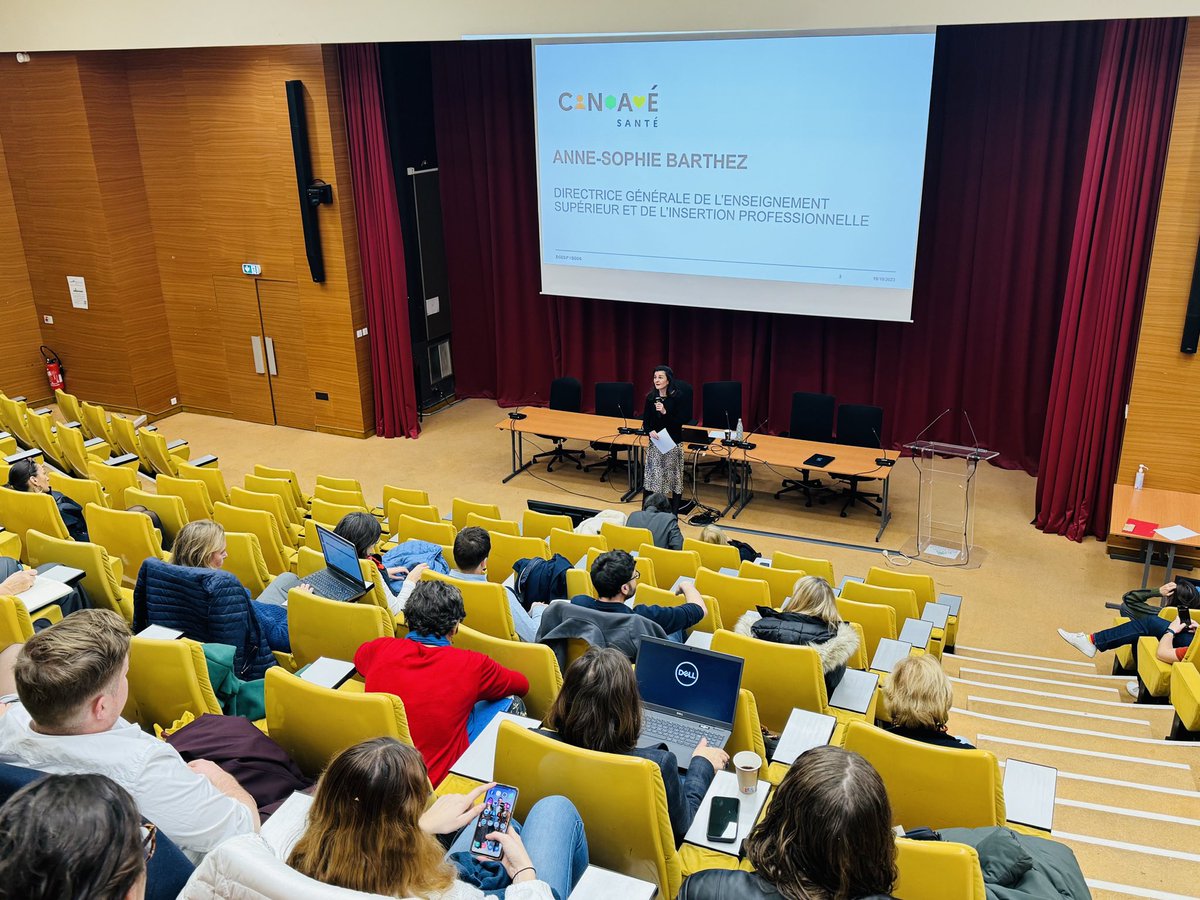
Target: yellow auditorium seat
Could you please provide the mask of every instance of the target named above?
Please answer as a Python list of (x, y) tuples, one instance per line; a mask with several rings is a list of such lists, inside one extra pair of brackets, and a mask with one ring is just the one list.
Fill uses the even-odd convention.
[(511, 520), (495, 519), (479, 515), (478, 513), (472, 512), (467, 515), (465, 527), (479, 527), (490, 533), (500, 533), (512, 536), (521, 536), (521, 530), (518, 522)]
[(719, 545), (709, 543), (691, 538), (684, 538), (683, 549), (697, 552), (701, 560), (701, 565), (714, 571), (718, 571), (722, 568), (728, 568), (737, 569), (741, 562), (741, 557), (737, 548), (727, 544)]
[[(668, 607), (681, 606), (689, 602), (681, 595), (652, 585), (639, 583), (634, 596), (634, 606), (647, 605), (670, 606)], [(712, 596), (704, 597), (706, 608), (705, 616), (689, 630), (709, 633), (714, 633), (723, 627), (719, 605)]]
[(137, 488), (130, 488), (125, 491), (126, 502), (130, 507), (141, 505), (154, 512), (159, 518), (164, 532), (173, 543), (182, 529), (188, 522), (187, 510), (182, 499), (174, 495), (150, 493)]
[(537, 800), (553, 795), (563, 795), (572, 801), (587, 827), (589, 857), (593, 864), (656, 884), (662, 897), (674, 898), (679, 890), (682, 874), (667, 808), (665, 790), (658, 765), (648, 760), (626, 755), (601, 753), (578, 748), (506, 721), (500, 724), (495, 757), (494, 776), (497, 781), (519, 788), (516, 815), (522, 819)]
[[(926, 603), (936, 603), (938, 594), (933, 577), (925, 574), (902, 572), (882, 567), (873, 567), (867, 572), (866, 583), (889, 587), (912, 589), (916, 597), (918, 610), (923, 610)], [(944, 646), (953, 649), (956, 643), (958, 624), (958, 616), (950, 615), (947, 619), (944, 638)]]
[(248, 590), (253, 598), (257, 598), (266, 588), (273, 578), (265, 562), (257, 536), (252, 533), (227, 531), (225, 533), (227, 556), (221, 568), (233, 573)]
[(168, 442), (160, 433), (141, 427), (138, 434), (143, 453), (142, 458), (149, 466), (153, 473), (178, 476), (178, 462), (190, 460), (190, 448), (186, 442)]
[(31, 566), (35, 567), (50, 563), (62, 564), (85, 571), (81, 583), (94, 606), (119, 612), (129, 624), (133, 622), (133, 591), (121, 584), (123, 567), (119, 559), (114, 559), (101, 544), (55, 538), (30, 529), (26, 536)]
[(230, 490), (230, 499), (231, 505), (248, 509), (254, 509), (266, 511), (274, 517), (285, 545), (295, 549), (299, 546), (302, 526), (294, 523), (288, 512), (289, 507), (278, 494), (255, 491), (233, 486)]
[(130, 647), (128, 680), (130, 694), (135, 703), (139, 725), (150, 731), (156, 723), (166, 729), (188, 711), (197, 718), (206, 713), (220, 715), (222, 711), (211, 684), (202, 644), (186, 638), (171, 640), (149, 639), (133, 636)]
[(429, 497), (427, 492), (423, 490), (407, 488), (384, 484), (382, 492), (382, 506), (385, 514), (392, 499), (415, 506), (429, 506)]
[(754, 694), (746, 688), (740, 688), (730, 737), (725, 748), (731, 757), (742, 750), (756, 752), (766, 765), (767, 757), (764, 739)]
[[(914, 591), (908, 588), (894, 588), (871, 584), (849, 581), (842, 587), (841, 596), (848, 600), (859, 602), (890, 606), (895, 610), (897, 627), (902, 629), (904, 621), (909, 618), (921, 619)], [(940, 659), (944, 644), (945, 630), (934, 627), (926, 649)]]
[(626, 526), (604, 521), (601, 526), (601, 533), (607, 540), (609, 549), (621, 549), (631, 553), (638, 550), (642, 544), (653, 544), (653, 535), (649, 529)]
[(302, 508), (307, 507), (312, 498), (303, 492), (297, 475), (294, 470), (268, 466), (256, 463), (253, 468), (253, 474), (260, 477), (286, 480), (291, 486), (292, 505)]
[(422, 575), (423, 579), (441, 581), (454, 585), (462, 592), (466, 619), (474, 630), (502, 640), (519, 641), (513, 621), (506, 590), (501, 584), (455, 579), (429, 569)]
[(128, 466), (109, 466), (97, 460), (88, 460), (88, 473), (91, 478), (99, 482), (102, 486), (108, 499), (106, 505), (114, 509), (123, 510), (128, 506), (124, 499), (124, 493), (129, 488), (137, 488), (139, 484), (136, 465)]
[(94, 461), (101, 464), (110, 457), (110, 446), (100, 440), (93, 442), (85, 442), (83, 434), (78, 428), (69, 428), (64, 425), (59, 427), (58, 437), (59, 445), (64, 455), (64, 461), (73, 475), (82, 478), (91, 478), (90, 463)]
[(547, 715), (562, 686), (563, 679), (554, 653), (547, 645), (502, 639), (462, 624), (452, 639), (455, 646), (484, 654), (500, 665), (524, 674), (530, 682), (530, 691), (523, 697), (529, 716), (542, 720)]
[(1172, 663), (1159, 660), (1157, 655), (1159, 640), (1149, 636), (1139, 638), (1136, 646), (1137, 660), (1137, 673), (1141, 691), (1138, 702), (1145, 702), (1150, 698), (1166, 698), (1169, 694), (1174, 671), (1182, 667), (1196, 668), (1200, 662), (1200, 641), (1194, 641), (1187, 648), (1183, 658)]
[[(371, 512), (370, 508), (366, 502), (361, 490), (345, 490), (328, 486), (319, 480), (314, 489), (313, 500), (319, 499), (327, 503), (350, 507), (358, 511)], [(318, 476), (319, 479), (325, 476)]]
[(51, 488), (63, 494), (84, 508), (89, 503), (95, 503), (102, 506), (109, 506), (109, 501), (100, 483), (90, 478), (76, 478), (56, 472), (52, 470), (49, 472)]
[(29, 449), (37, 447), (36, 441), (29, 427), (27, 419), (27, 406), (25, 402), (12, 399), (0, 394), (0, 420), (6, 429), (24, 448)]
[(325, 527), (329, 530), (333, 530), (344, 517), (356, 512), (367, 512), (365, 508), (360, 506), (336, 504), (319, 498), (315, 496), (311, 502), (310, 511), (312, 521)]
[(91, 541), (105, 547), (109, 554), (121, 561), (123, 582), (128, 586), (134, 586), (142, 562), (148, 558), (167, 559), (161, 545), (161, 536), (147, 515), (137, 512), (109, 509), (90, 504), (85, 509), (85, 516)]
[(309, 664), (322, 656), (353, 662), (355, 652), (362, 644), (380, 637), (391, 637), (395, 635), (395, 623), (390, 614), (374, 603), (346, 603), (330, 600), (294, 589), (288, 593), (288, 627), (292, 650), (291, 654), (297, 667)]
[(487, 577), (489, 581), (500, 584), (505, 581), (513, 572), (513, 565), (518, 559), (540, 557), (548, 560), (551, 555), (546, 542), (536, 537), (513, 536), (500, 533), (491, 534), (492, 547), (488, 559)]
[[(144, 460), (144, 451), (133, 420), (119, 415), (109, 417), (102, 407), (90, 407), (86, 401), (83, 405), (85, 414), (84, 423), (93, 432), (93, 436), (103, 436), (108, 433), (122, 454), (130, 454), (138, 457), (140, 465), (145, 468), (149, 466)], [(103, 422), (103, 430), (99, 430)]]
[[(1124, 646), (1117, 648), (1114, 652), (1114, 658), (1112, 674), (1117, 675), (1136, 672), (1137, 666), (1134, 655), (1137, 644), (1130, 646)], [(1177, 614), (1176, 606), (1163, 606), (1158, 613), (1158, 617), (1170, 622), (1174, 620)], [(1122, 625), (1130, 620), (1126, 617), (1118, 616), (1113, 619), (1112, 626)]]
[[(406, 515), (401, 515), (396, 518), (394, 536), (399, 543), (411, 539), (440, 544), (453, 544), (457, 534), (457, 529), (450, 522), (437, 522), (425, 519), (421, 519)], [(397, 505), (398, 501), (392, 501), (393, 510)]]
[[(30, 614), (24, 603), (16, 597), (0, 596), (0, 650), (14, 643), (22, 643), (28, 640), (34, 633)], [(45, 618), (55, 621), (61, 620), (61, 609), (55, 605), (38, 610), (35, 615), (39, 618)]]
[(832, 586), (836, 586), (833, 564), (829, 561), (817, 558), (811, 558), (788, 553), (781, 551), (776, 551), (772, 557), (772, 567), (778, 567), (784, 569), (801, 570), (808, 574), (824, 578)]
[(182, 501), (189, 521), (212, 519), (214, 507), (206, 484), (202, 480), (164, 475), (159, 475), (155, 482), (157, 494), (179, 497)]
[(604, 553), (609, 547), (606, 539), (600, 535), (581, 535), (565, 529), (553, 528), (549, 536), (549, 547), (552, 554), (560, 554), (570, 561), (573, 565), (594, 549)]
[(203, 482), (207, 489), (209, 500), (213, 503), (219, 502), (230, 503), (229, 491), (223, 475), (216, 465), (196, 466), (186, 462), (179, 462), (177, 467), (178, 471), (178, 477)]
[(387, 501), (387, 514), (388, 530), (390, 534), (397, 534), (398, 521), (401, 516), (408, 516), (416, 519), (433, 523), (444, 523), (436, 506), (425, 504), (413, 504), (401, 499), (392, 498)]
[(68, 393), (61, 389), (55, 389), (55, 400), (61, 413), (66, 421), (71, 421), (82, 422), (82, 409), (78, 398), (74, 395)]
[(243, 480), (243, 487), (247, 491), (265, 494), (274, 494), (280, 498), (280, 504), (287, 522), (293, 526), (302, 527), (304, 523), (307, 509), (294, 503), (294, 492), (292, 482), (287, 479), (277, 478), (269, 478), (248, 473)]
[(844, 621), (853, 623), (861, 627), (863, 636), (862, 647), (868, 661), (873, 659), (880, 640), (884, 638), (895, 640), (897, 635), (896, 611), (891, 607), (873, 603), (864, 603), (851, 600), (841, 595), (836, 601), (839, 614)]
[(964, 844), (945, 841), (919, 841), (902, 838), (896, 838), (898, 879), (891, 894), (898, 900), (988, 900), (979, 857), (974, 848)]
[(1006, 818), (1001, 775), (996, 757), (988, 751), (946, 748), (904, 738), (863, 722), (852, 722), (846, 730), (845, 749), (860, 753), (877, 769), (885, 785), (892, 808), (894, 823), (916, 828), (915, 822), (934, 829), (949, 827), (982, 827), (1004, 825)]
[(456, 497), (452, 499), (451, 514), (451, 520), (456, 529), (460, 530), (467, 526), (467, 517), (472, 513), (491, 519), (502, 519), (498, 504), (476, 502)]
[(70, 466), (59, 443), (52, 415), (48, 412), (40, 415), (30, 410), (26, 416), (26, 423), (35, 446), (41, 449), (46, 460), (55, 467), (62, 470), (68, 470)]
[(726, 628), (733, 629), (743, 614), (760, 606), (771, 606), (770, 588), (765, 581), (749, 579), (727, 575), (702, 567), (697, 572), (695, 585), (701, 594), (715, 597), (720, 607), (721, 620)]
[(739, 564), (738, 574), (740, 578), (754, 579), (766, 582), (769, 589), (772, 607), (779, 608), (791, 597), (794, 592), (796, 583), (808, 573), (800, 570), (762, 566), (749, 561), (744, 561)]
[(1193, 666), (1185, 666), (1172, 673), (1169, 688), (1169, 698), (1174, 711), (1174, 717), (1169, 738), (1180, 740), (1194, 740), (1200, 737), (1200, 671)]
[(22, 561), (28, 563), (27, 549), (25, 542), (25, 533), (32, 529), (51, 536), (67, 540), (70, 536), (55, 502), (51, 495), (17, 491), (0, 486), (0, 523), (22, 540)]
[(22, 550), (22, 542), (20, 538), (8, 531), (4, 531), (0, 533), (0, 556), (10, 558), (14, 560), (19, 560)]
[(673, 550), (660, 548), (650, 543), (643, 543), (638, 549), (638, 559), (647, 559), (652, 561), (655, 569), (655, 584), (660, 587), (670, 589), (680, 577), (694, 578), (700, 567), (700, 558), (698, 552), (687, 550)]
[(0, 433), (0, 457), (6, 457), (17, 453), (19, 448), (14, 437), (6, 432)]
[(214, 506), (214, 520), (224, 528), (227, 533), (238, 532), (253, 534), (258, 539), (259, 551), (270, 574), (277, 575), (296, 570), (296, 549), (287, 544), (281, 535), (276, 517), (265, 510), (243, 508), (219, 502)]
[(566, 572), (567, 600), (575, 596), (584, 595), (596, 598), (597, 593), (590, 576), (590, 571), (572, 568)]
[(573, 532), (572, 520), (569, 516), (563, 515), (542, 513), (529, 509), (523, 510), (521, 525), (521, 535), (546, 539), (550, 537), (553, 530), (558, 529), (568, 532)]
[(410, 745), (412, 741), (403, 704), (399, 697), (391, 694), (333, 690), (313, 684), (279, 667), (271, 667), (265, 674), (266, 721), (269, 736), (282, 747), (303, 772), (312, 776), (318, 775), (333, 758), (344, 749), (373, 738), (391, 737)]

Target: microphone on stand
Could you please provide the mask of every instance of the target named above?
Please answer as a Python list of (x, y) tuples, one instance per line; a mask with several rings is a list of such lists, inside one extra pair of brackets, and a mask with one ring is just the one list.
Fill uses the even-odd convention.
[[(522, 420), (528, 417), (522, 410), (525, 406), (519, 406), (516, 410), (508, 413), (508, 417), (512, 420)], [(538, 396), (536, 390), (533, 395), (533, 403), (527, 404), (525, 405), (536, 405), (536, 401)]]
[(618, 412), (623, 420), (623, 426), (618, 429), (619, 434), (626, 435), (637, 434), (641, 433), (641, 429), (631, 428), (628, 424), (628, 420), (621, 404), (617, 403)]
[(977, 456), (981, 449), (980, 445), (969, 416), (965, 408), (962, 409), (965, 418), (972, 435), (973, 447)]
[[(892, 467), (896, 461), (884, 455), (879, 457), (875, 461), (877, 466), (884, 467)], [(874, 436), (880, 449), (883, 449), (881, 437), (873, 426), (871, 429)]]
[(939, 421), (952, 410), (949, 407), (936, 417), (913, 439), (908, 443), (915, 443)]

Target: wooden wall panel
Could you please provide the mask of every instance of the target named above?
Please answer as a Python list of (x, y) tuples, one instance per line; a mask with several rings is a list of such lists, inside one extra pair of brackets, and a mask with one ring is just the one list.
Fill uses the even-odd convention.
[(38, 347), (42, 342), (39, 319), (34, 306), (32, 290), (9, 177), (3, 142), (0, 139), (0, 322), (4, 323), (0, 331), (0, 389), (11, 396), (23, 395), (36, 402), (47, 398), (50, 393)]
[(1195, 466), (1200, 441), (1200, 358), (1179, 352), (1181, 334), (1200, 233), (1200, 18), (1189, 22), (1145, 298), (1117, 481), (1129, 485), (1139, 464), (1149, 466), (1146, 486), (1200, 493), (1200, 467)]

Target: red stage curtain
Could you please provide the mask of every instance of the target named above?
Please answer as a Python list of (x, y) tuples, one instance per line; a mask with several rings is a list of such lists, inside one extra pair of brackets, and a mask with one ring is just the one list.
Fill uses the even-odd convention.
[(370, 342), (376, 433), (384, 437), (418, 437), (419, 427), (407, 301), (405, 261), (400, 219), (383, 110), (377, 45), (371, 44), (339, 46), (339, 56), (353, 185), (353, 194)]
[[(697, 389), (704, 381), (741, 380), (747, 430), (769, 416), (766, 431), (787, 429), (792, 391), (827, 391), (846, 403), (876, 403), (885, 409), (884, 441), (895, 446), (913, 437), (945, 407), (967, 408), (981, 444), (1000, 450), (1001, 465), (1037, 470), (1104, 22), (939, 28), (912, 325), (647, 305), (540, 295), (530, 47), (527, 42), (457, 42), (432, 46), (438, 153), (453, 320), (457, 390), (460, 395), (495, 397), (504, 405), (545, 401), (552, 378), (572, 374), (585, 383), (585, 406), (595, 381), (628, 380), (647, 387), (652, 366), (665, 362)], [(971, 432), (958, 414), (946, 417), (929, 436), (968, 443)]]
[(1183, 19), (1119, 20), (1107, 23), (1093, 111), (1045, 431), (1037, 491), (1037, 528), (1081, 541), (1085, 535), (1107, 538), (1112, 487), (1117, 469), (1127, 395), (1150, 256), (1186, 25)]

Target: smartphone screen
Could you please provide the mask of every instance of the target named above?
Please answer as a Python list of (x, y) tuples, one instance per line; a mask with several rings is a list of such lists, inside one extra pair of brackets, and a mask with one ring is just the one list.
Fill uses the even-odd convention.
[(476, 825), (471, 845), (471, 852), (494, 859), (499, 859), (502, 855), (502, 848), (498, 841), (487, 839), (487, 835), (493, 832), (507, 832), (510, 823), (518, 792), (516, 787), (497, 784), (488, 790)]
[(738, 820), (740, 805), (739, 799), (734, 797), (719, 797), (713, 797), (707, 829), (707, 837), (709, 841), (724, 843), (733, 843), (737, 835)]
[(1190, 626), (1192, 622), (1189, 608), (1185, 607), (1178, 607), (1178, 616), (1182, 625), (1186, 628)]

